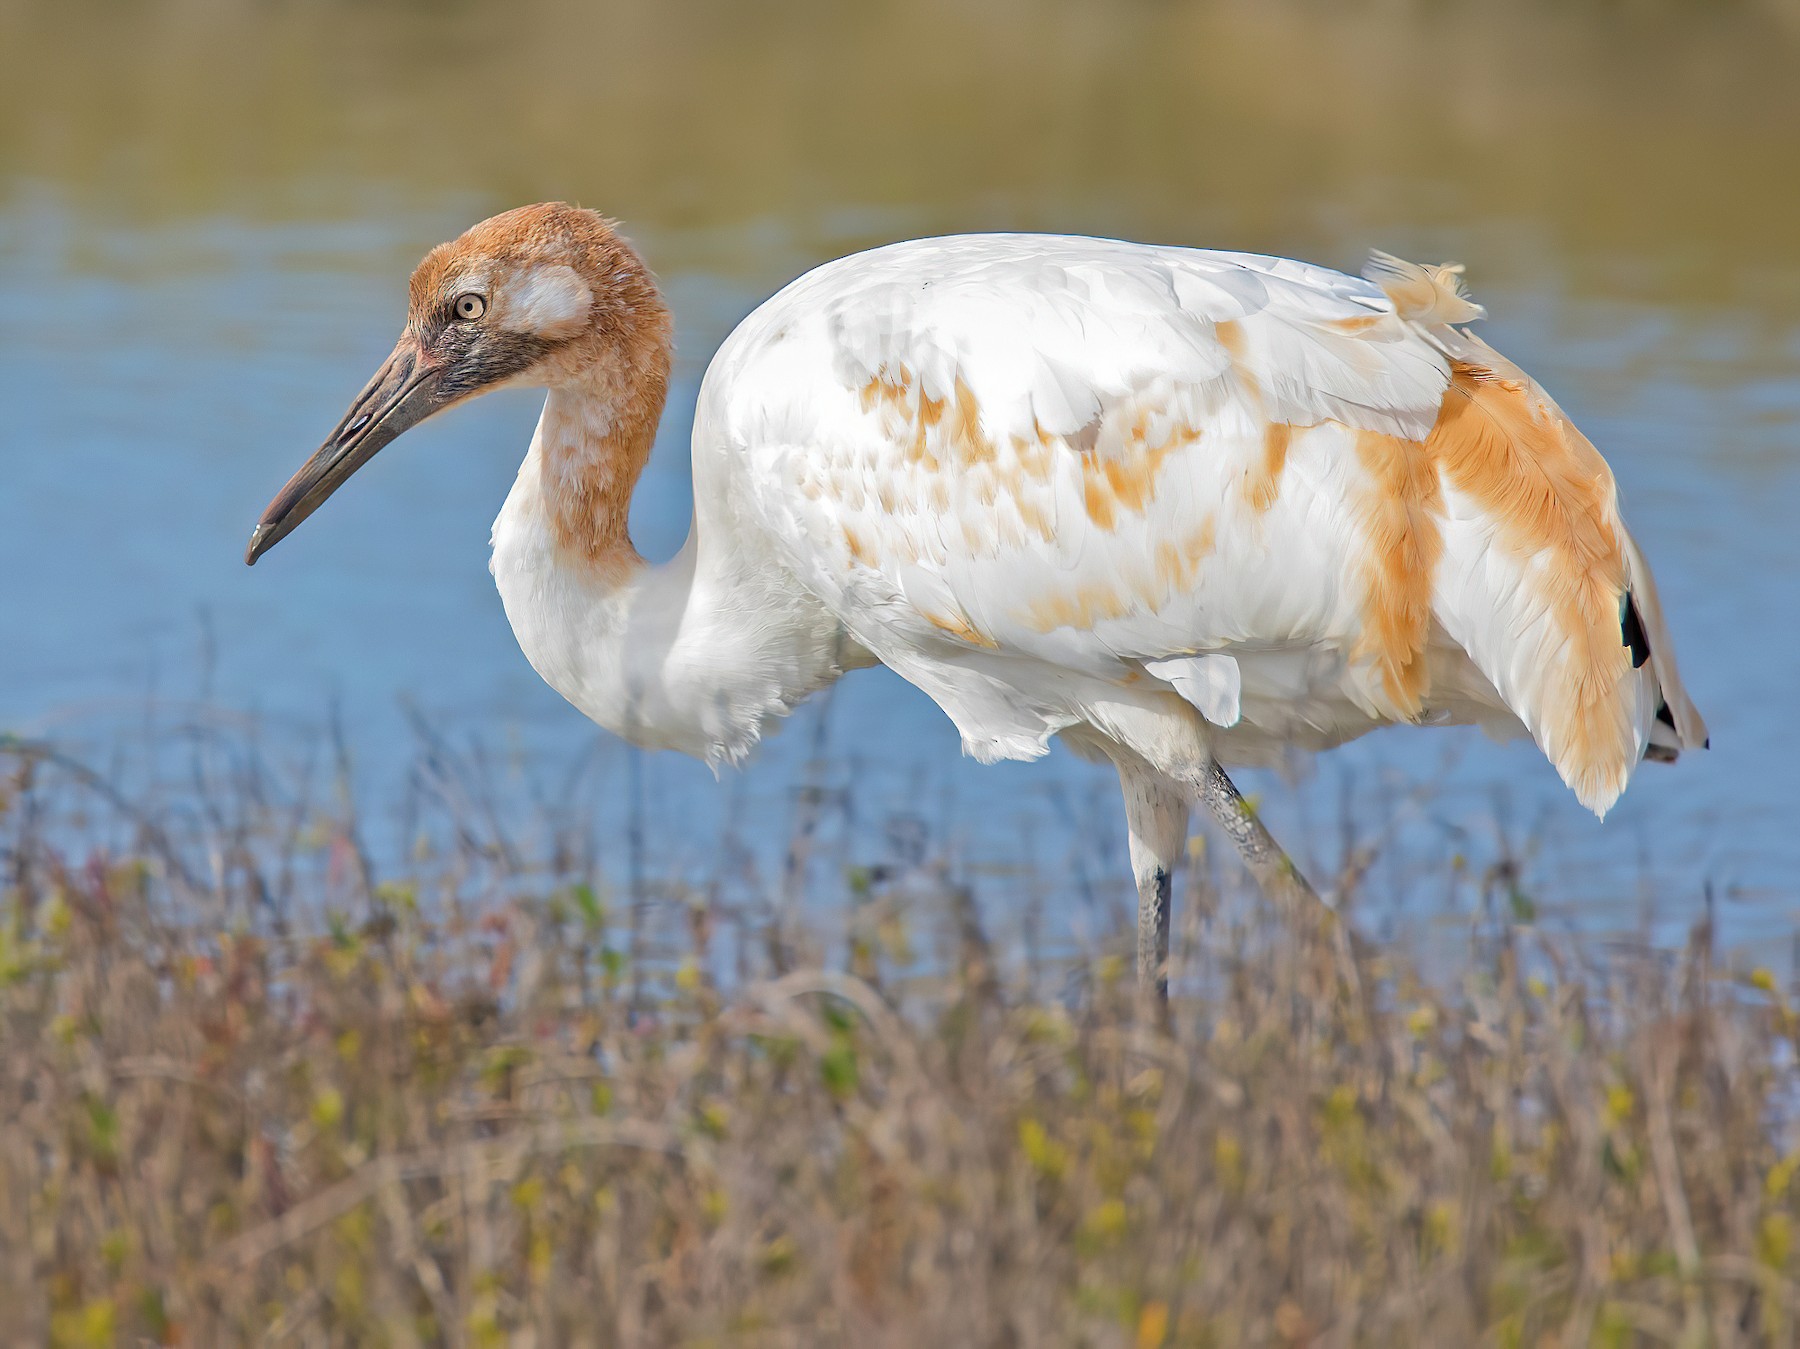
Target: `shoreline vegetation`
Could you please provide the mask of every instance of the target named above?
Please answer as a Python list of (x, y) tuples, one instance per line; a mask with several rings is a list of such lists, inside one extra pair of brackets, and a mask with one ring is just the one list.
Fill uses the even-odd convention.
[(927, 858), (909, 872), (851, 871), (829, 884), (835, 930), (804, 905), (613, 888), (605, 866), (547, 824), (532, 847), (508, 843), (444, 794), (407, 871), (376, 881), (350, 794), (290, 795), (255, 773), (194, 774), (191, 794), (138, 796), (48, 744), (0, 740), (0, 1293), (8, 1337), (33, 1344), (592, 1345), (1748, 1345), (1792, 1342), (1800, 1322), (1800, 1116), (1794, 994), (1766, 968), (1716, 959), (1707, 922), (1678, 950), (1545, 933), (1509, 901), (1505, 868), (1455, 970), (1427, 978), (1405, 940), (1375, 943), (1345, 920), (1277, 914), (1229, 885), (1195, 884), (1167, 1016), (1135, 1003), (1126, 926), (1090, 950), (1059, 956), (991, 938), (973, 897)]

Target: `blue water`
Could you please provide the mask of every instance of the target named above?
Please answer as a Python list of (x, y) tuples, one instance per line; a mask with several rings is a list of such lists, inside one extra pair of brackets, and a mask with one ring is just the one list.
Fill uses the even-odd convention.
[[(0, 199), (0, 370), (6, 413), (0, 457), (0, 730), (53, 735), (93, 749), (147, 706), (197, 702), (258, 713), (279, 735), (308, 736), (334, 704), (371, 793), (400, 781), (417, 746), (402, 707), (414, 704), (459, 744), (480, 738), (529, 764), (558, 765), (591, 753), (599, 773), (627, 782), (623, 753), (539, 682), (516, 648), (486, 570), (486, 534), (533, 427), (536, 395), (501, 393), (408, 433), (252, 572), (240, 556), (261, 507), (328, 429), (394, 340), (416, 256), (491, 208), (473, 200), (369, 201), (330, 217), (283, 223), (221, 215), (144, 224), (84, 211), (46, 186), (20, 185)], [(1604, 827), (1582, 812), (1530, 746), (1493, 746), (1472, 732), (1387, 732), (1336, 752), (1300, 782), (1247, 773), (1275, 828), (1316, 864), (1335, 856), (1346, 815), (1365, 839), (1398, 821), (1395, 866), (1427, 870), (1459, 852), (1490, 852), (1500, 831), (1529, 842), (1532, 883), (1570, 913), (1623, 924), (1648, 894), (1666, 931), (1693, 918), (1709, 885), (1740, 938), (1787, 933), (1800, 910), (1800, 719), (1794, 712), (1800, 624), (1800, 326), (1787, 314), (1728, 301), (1669, 312), (1630, 300), (1628, 283), (1603, 296), (1569, 294), (1562, 260), (1514, 243), (1496, 284), (1480, 285), (1482, 234), (1459, 239), (1493, 319), (1485, 335), (1538, 374), (1611, 458), (1632, 524), (1656, 567), (1690, 688), (1712, 724), (1714, 751), (1645, 770)], [(856, 787), (842, 857), (889, 849), (897, 819), (977, 875), (1029, 857), (1061, 887), (1118, 893), (1119, 824), (1109, 776), (1060, 752), (1038, 765), (975, 766), (935, 707), (886, 671), (865, 671), (839, 685), (822, 726), (809, 709), (745, 771), (718, 784), (699, 766), (657, 755), (642, 763), (644, 825), (659, 855), (709, 847), (723, 818), (771, 840), (787, 827), (794, 783), (822, 748), (830, 781)], [(909, 216), (841, 209), (832, 214), (634, 231), (663, 280), (677, 318), (680, 360), (667, 418), (633, 512), (634, 538), (651, 558), (672, 552), (687, 529), (689, 414), (705, 360), (733, 323), (784, 280), (816, 260), (919, 228)], [(1347, 227), (1314, 255), (1343, 266), (1376, 240)], [(623, 790), (601, 792), (597, 828), (614, 838), (627, 818)], [(1423, 886), (1407, 904), (1459, 903), (1441, 886)]]

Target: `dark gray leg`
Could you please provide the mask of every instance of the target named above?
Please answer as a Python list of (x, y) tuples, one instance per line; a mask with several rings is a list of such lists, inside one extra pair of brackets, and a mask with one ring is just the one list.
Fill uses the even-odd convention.
[(1199, 797), (1237, 849), (1248, 869), (1267, 898), (1296, 911), (1323, 904), (1319, 897), (1259, 819), (1215, 759), (1209, 762), (1198, 785)]
[(1137, 936), (1137, 977), (1140, 991), (1166, 1001), (1173, 874), (1187, 837), (1188, 801), (1179, 786), (1139, 761), (1118, 761), (1117, 765), (1126, 807), (1131, 861), (1139, 897)]
[(1167, 967), (1170, 944), (1170, 917), (1173, 877), (1169, 870), (1157, 864), (1148, 876), (1138, 876), (1139, 903), (1136, 964), (1139, 987), (1162, 1000), (1167, 999)]

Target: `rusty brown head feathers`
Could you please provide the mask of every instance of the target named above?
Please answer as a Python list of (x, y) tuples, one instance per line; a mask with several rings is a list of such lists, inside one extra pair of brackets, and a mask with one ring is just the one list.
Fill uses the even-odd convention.
[(252, 563), (306, 518), (381, 447), (424, 418), (471, 396), (513, 383), (555, 387), (578, 383), (607, 406), (612, 454), (624, 460), (613, 477), (636, 481), (667, 395), (672, 322), (652, 276), (609, 219), (566, 203), (539, 203), (498, 214), (430, 251), (412, 275), (406, 326), (392, 355), (356, 399), (334, 432), (272, 501), (251, 539), (245, 561)]

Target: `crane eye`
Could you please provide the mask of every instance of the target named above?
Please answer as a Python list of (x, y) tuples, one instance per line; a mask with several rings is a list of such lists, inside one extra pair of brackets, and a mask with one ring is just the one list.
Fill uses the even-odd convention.
[(474, 293), (467, 293), (457, 298), (453, 305), (453, 313), (458, 320), (470, 321), (482, 318), (487, 308), (484, 296)]

